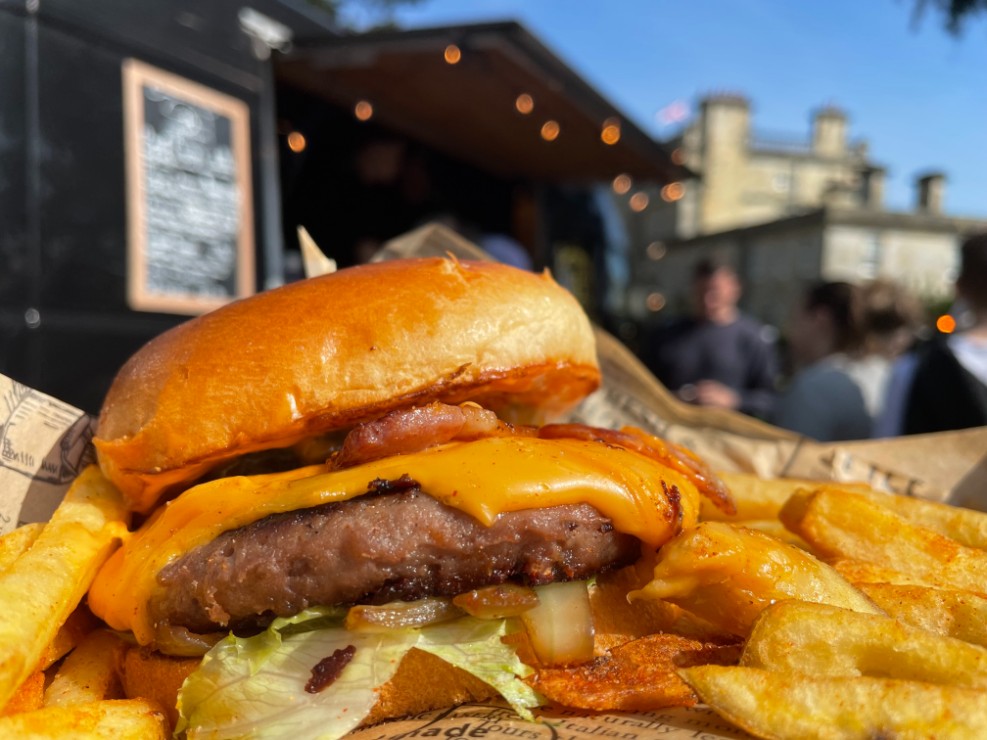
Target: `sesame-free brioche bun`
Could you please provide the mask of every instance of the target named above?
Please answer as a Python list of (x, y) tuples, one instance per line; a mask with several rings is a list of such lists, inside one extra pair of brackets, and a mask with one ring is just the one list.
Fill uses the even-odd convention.
[(546, 273), (536, 274), (497, 263), (434, 258), (369, 264), (298, 282), (250, 297), (191, 320), (151, 340), (122, 367), (106, 397), (94, 440), (103, 472), (121, 489), (133, 510), (147, 513), (164, 494), (180, 490), (215, 466), (247, 452), (288, 446), (314, 435), (347, 428), (397, 408), (433, 400), (455, 403), (473, 400), (514, 421), (539, 424), (563, 414), (598, 386), (600, 377), (591, 325), (575, 299)]

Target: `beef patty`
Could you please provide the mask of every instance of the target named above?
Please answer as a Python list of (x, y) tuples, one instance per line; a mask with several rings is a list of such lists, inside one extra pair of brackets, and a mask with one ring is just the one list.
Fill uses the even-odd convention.
[(376, 492), (347, 501), (272, 516), (224, 534), (168, 565), (159, 575), (160, 592), (149, 604), (154, 623), (183, 626), (195, 632), (263, 626), (275, 616), (289, 616), (313, 605), (379, 604), (395, 600), (413, 600), (430, 595), (452, 596), (477, 588), (507, 582), (535, 585), (556, 581), (582, 579), (638, 560), (641, 545), (635, 537), (615, 532), (610, 521), (589, 504), (569, 505), (504, 513), (489, 527), (421, 492), (414, 480), (376, 481)]

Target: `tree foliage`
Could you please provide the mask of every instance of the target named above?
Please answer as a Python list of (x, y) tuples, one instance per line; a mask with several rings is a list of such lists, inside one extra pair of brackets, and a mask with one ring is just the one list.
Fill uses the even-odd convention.
[(913, 12), (913, 20), (917, 23), (925, 14), (930, 7), (941, 16), (945, 27), (949, 32), (955, 35), (960, 34), (968, 21), (974, 16), (980, 13), (987, 12), (987, 0), (915, 0)]
[(306, 0), (309, 4), (321, 10), (329, 15), (333, 23), (341, 28), (355, 30), (353, 26), (362, 25), (361, 29), (395, 27), (394, 14), (398, 7), (419, 4), (423, 0)]

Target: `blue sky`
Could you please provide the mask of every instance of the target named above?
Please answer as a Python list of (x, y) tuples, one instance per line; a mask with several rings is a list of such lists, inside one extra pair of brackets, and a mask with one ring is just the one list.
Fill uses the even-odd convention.
[(810, 111), (823, 104), (836, 104), (849, 115), (850, 137), (868, 139), (872, 160), (889, 168), (885, 202), (890, 209), (909, 210), (914, 203), (913, 177), (934, 169), (947, 173), (946, 210), (951, 214), (987, 217), (987, 16), (973, 18), (959, 39), (944, 32), (940, 18), (929, 11), (917, 26), (912, 23), (913, 0), (825, 0), (821, 2), (788, 2), (780, 0), (421, 0), (420, 4), (398, 10), (395, 20), (407, 27), (509, 19), (518, 20), (645, 130), (662, 139), (675, 129), (660, 124), (655, 113), (676, 101), (686, 101), (693, 111), (698, 97), (711, 92), (739, 92), (751, 99), (754, 129), (808, 135)]

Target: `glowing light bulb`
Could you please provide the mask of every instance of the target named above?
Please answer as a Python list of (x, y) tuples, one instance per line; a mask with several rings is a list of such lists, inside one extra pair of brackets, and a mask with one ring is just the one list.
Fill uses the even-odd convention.
[(661, 260), (666, 254), (667, 250), (664, 244), (659, 241), (655, 241), (648, 244), (646, 248), (646, 254), (649, 259), (655, 261)]
[(525, 115), (530, 114), (534, 108), (534, 101), (531, 95), (523, 93), (518, 95), (515, 101), (515, 107), (517, 111)]
[(601, 132), (600, 137), (603, 142), (608, 145), (614, 145), (619, 142), (621, 136), (621, 132), (619, 120), (615, 118), (608, 118), (604, 123)]
[(367, 121), (373, 116), (374, 112), (372, 104), (365, 100), (359, 100), (354, 107), (354, 114), (357, 119), (361, 121)]
[(620, 174), (613, 179), (612, 188), (615, 193), (619, 195), (626, 194), (630, 189), (632, 185), (632, 180), (630, 176), (626, 174)]
[(651, 292), (646, 299), (646, 306), (649, 311), (653, 312), (657, 312), (663, 309), (666, 304), (666, 298), (659, 292)]
[(546, 141), (551, 142), (558, 138), (560, 131), (560, 125), (554, 120), (548, 120), (541, 126), (541, 137)]
[(287, 144), (290, 150), (295, 153), (300, 153), (305, 150), (307, 143), (306, 137), (300, 131), (291, 131), (287, 137)]
[(946, 334), (950, 334), (954, 332), (956, 328), (956, 321), (954, 317), (948, 314), (940, 315), (936, 320), (936, 327), (939, 332)]
[(643, 192), (636, 192), (630, 199), (629, 204), (631, 209), (636, 212), (641, 212), (646, 209), (650, 201), (649, 196)]
[(454, 65), (459, 63), (462, 57), (461, 49), (456, 44), (450, 44), (445, 49), (443, 55), (446, 62), (451, 65)]
[(661, 198), (667, 202), (674, 202), (680, 200), (684, 195), (685, 189), (681, 182), (673, 182), (663, 187), (661, 191)]

